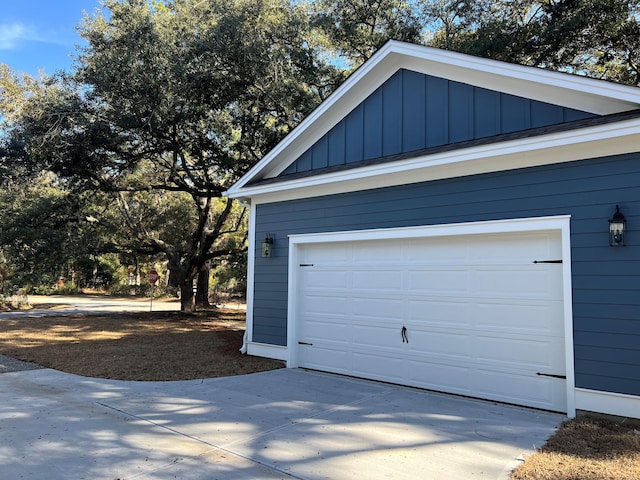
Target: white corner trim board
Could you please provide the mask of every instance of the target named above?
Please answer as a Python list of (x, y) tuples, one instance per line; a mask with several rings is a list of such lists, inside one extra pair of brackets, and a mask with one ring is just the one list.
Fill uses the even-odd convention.
[(294, 235), (289, 236), (289, 265), (287, 343), (289, 347), (286, 353), (287, 367), (296, 367), (300, 365), (297, 348), (299, 321), (296, 317), (299, 310), (299, 289), (301, 284), (299, 264), (303, 247), (312, 244), (326, 244), (334, 242), (356, 242), (366, 240), (381, 240), (473, 235), (500, 233), (535, 232), (555, 231), (560, 233), (562, 254), (562, 286), (564, 334), (564, 360), (566, 368), (566, 412), (569, 417), (575, 416), (575, 405), (573, 349), (573, 319), (571, 295), (570, 215), (549, 217), (524, 218), (504, 220), (396, 228)]
[[(248, 245), (247, 268), (247, 279), (253, 279), (255, 275), (255, 241), (256, 219), (256, 207), (255, 203), (251, 202), (247, 204), (249, 208), (248, 229)], [(249, 281), (247, 286), (246, 297), (246, 302), (247, 306), (245, 322), (245, 332), (241, 349), (241, 353), (251, 353), (248, 348), (248, 341), (253, 338), (253, 310), (254, 298), (253, 281)]]

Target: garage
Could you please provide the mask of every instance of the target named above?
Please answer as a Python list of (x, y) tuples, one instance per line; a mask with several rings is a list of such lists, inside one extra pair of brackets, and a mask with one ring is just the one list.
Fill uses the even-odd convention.
[(385, 44), (225, 193), (249, 209), (247, 296), (247, 329), (242, 348), (247, 354), (284, 360), (289, 368), (303, 367), (555, 411), (574, 417), (579, 410), (636, 418), (640, 409), (640, 302), (636, 287), (640, 278), (637, 231), (640, 193), (640, 92), (639, 88), (394, 41)]
[(297, 364), (302, 367), (555, 411), (567, 411), (562, 249), (561, 232), (557, 230), (421, 236), (411, 229), (411, 235), (404, 237), (396, 232), (391, 238), (372, 238), (380, 235), (321, 238), (301, 238), (296, 246), (293, 279), (295, 317), (294, 324)]

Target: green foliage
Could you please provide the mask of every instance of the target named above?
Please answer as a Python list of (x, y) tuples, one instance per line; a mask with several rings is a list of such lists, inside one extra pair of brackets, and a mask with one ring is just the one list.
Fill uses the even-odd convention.
[(453, 0), (437, 0), (426, 3), (424, 12), (429, 22), (436, 27), (431, 33), (429, 44), (439, 47), (485, 57), (517, 63), (588, 75), (635, 85), (640, 84), (640, 53), (638, 49), (640, 4), (636, 1), (622, 0), (560, 0), (550, 1), (528, 0), (482, 0), (475, 2), (466, 2)]
[(79, 250), (83, 240), (83, 231), (77, 227), (77, 209), (80, 199), (56, 187), (49, 176), (45, 175), (36, 179), (29, 185), (10, 185), (0, 191), (0, 216), (3, 225), (0, 231), (0, 243), (5, 261), (6, 280), (16, 285), (24, 285), (27, 281), (53, 284)]
[(343, 60), (349, 68), (357, 67), (388, 39), (403, 40), (505, 61), (609, 79), (633, 85), (640, 85), (640, 54), (638, 42), (640, 35), (640, 2), (629, 0), (474, 0), (426, 0), (418, 2), (399, 0), (317, 0), (309, 2), (314, 13), (320, 44), (328, 54)]
[(390, 39), (405, 41), (416, 43), (420, 42), (422, 29), (420, 13), (413, 2), (404, 0), (318, 0), (311, 3), (310, 11), (314, 19), (313, 23), (320, 33), (319, 44), (332, 55), (344, 59), (351, 68), (359, 66), (379, 48)]
[(81, 293), (81, 289), (73, 282), (66, 282), (62, 285), (52, 284), (26, 285), (23, 290), (30, 295), (75, 295)]
[(212, 270), (213, 280), (213, 287), (215, 291), (236, 294), (244, 294), (247, 286), (247, 252), (242, 252), (230, 256), (222, 261)]
[[(290, 4), (279, 0), (255, 2), (246, 0), (197, 2), (183, 0), (149, 7), (147, 3), (107, 1), (110, 17), (87, 18), (80, 31), (90, 45), (80, 54), (76, 79), (82, 85), (90, 85), (84, 112), (93, 119), (91, 129), (98, 134), (86, 155), (94, 168), (94, 177), (114, 188), (132, 190), (150, 187), (151, 191), (166, 189), (185, 191), (193, 195), (217, 196), (250, 167), (319, 102), (317, 82), (323, 79), (323, 70), (304, 46), (304, 20)], [(151, 185), (142, 176), (140, 184), (130, 175), (143, 160), (155, 179)], [(83, 136), (90, 132), (85, 124)], [(103, 149), (97, 152), (97, 141)]]
[(125, 283), (112, 285), (108, 292), (113, 295), (130, 296), (152, 298), (167, 296), (173, 296), (168, 290), (165, 285), (159, 284), (153, 285), (143, 280), (139, 285), (130, 285)]

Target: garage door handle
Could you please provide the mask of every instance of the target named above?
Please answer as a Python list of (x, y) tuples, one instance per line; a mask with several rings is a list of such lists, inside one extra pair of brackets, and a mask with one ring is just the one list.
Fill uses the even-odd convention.
[(403, 326), (401, 332), (402, 339), (403, 343), (409, 343), (407, 334), (407, 330), (406, 326)]

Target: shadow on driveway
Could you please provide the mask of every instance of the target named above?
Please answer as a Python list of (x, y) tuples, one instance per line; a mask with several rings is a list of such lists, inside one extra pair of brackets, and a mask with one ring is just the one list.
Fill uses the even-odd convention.
[(47, 369), (0, 374), (0, 468), (3, 478), (56, 479), (241, 479), (256, 478), (353, 479), (433, 479), (505, 478), (520, 456), (542, 445), (564, 418), (560, 415), (296, 369), (284, 369), (242, 376), (179, 382), (131, 382), (86, 378)]

